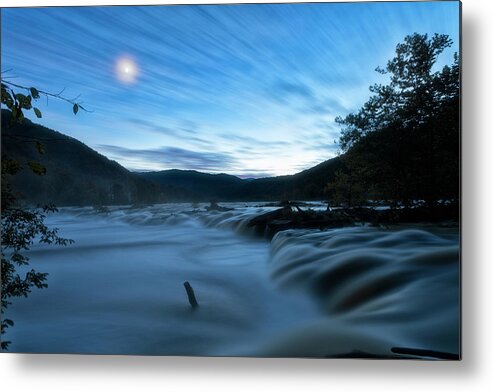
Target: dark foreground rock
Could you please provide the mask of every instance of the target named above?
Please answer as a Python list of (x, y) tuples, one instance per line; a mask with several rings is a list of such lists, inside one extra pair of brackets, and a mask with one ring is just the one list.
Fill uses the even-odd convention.
[(224, 207), (217, 204), (217, 202), (211, 201), (209, 206), (206, 207), (206, 210), (209, 211), (221, 211), (219, 212), (230, 211), (234, 209), (232, 208)]

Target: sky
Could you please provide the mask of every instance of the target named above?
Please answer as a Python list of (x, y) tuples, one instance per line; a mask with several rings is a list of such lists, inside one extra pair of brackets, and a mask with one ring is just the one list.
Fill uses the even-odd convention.
[(75, 138), (132, 171), (182, 169), (213, 173), (224, 173), (250, 178), (294, 174), (335, 156), (340, 129), (333, 119), (356, 111), (370, 97), (369, 86), (375, 83), (385, 83), (388, 77), (375, 72), (376, 66), (384, 66), (393, 56), (397, 44), (411, 33), (446, 34), (455, 42), (438, 60), (438, 67), (452, 62), (453, 53), (458, 51), (459, 33), (459, 3), (454, 1), (398, 2), (168, 6), (16, 8), (2, 9), (1, 42), (2, 77), (15, 83), (55, 93), (62, 91), (66, 98), (78, 98), (90, 112), (81, 111), (74, 117), (70, 104), (54, 99), (41, 99), (36, 103), (44, 117), (37, 120), (32, 112), (26, 117)]

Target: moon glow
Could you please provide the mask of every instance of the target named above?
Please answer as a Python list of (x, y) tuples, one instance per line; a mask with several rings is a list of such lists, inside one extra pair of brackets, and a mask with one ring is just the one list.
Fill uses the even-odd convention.
[(116, 65), (116, 74), (118, 79), (122, 82), (126, 84), (131, 84), (137, 80), (138, 72), (139, 74), (137, 65), (133, 59), (127, 57), (123, 57), (118, 59)]

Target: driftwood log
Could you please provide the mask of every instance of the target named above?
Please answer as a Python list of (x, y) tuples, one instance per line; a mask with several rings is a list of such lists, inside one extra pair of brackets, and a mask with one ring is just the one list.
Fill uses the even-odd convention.
[(192, 308), (194, 309), (198, 307), (198, 303), (196, 299), (194, 291), (192, 287), (188, 281), (187, 281), (183, 283), (188, 297), (189, 302)]
[(304, 210), (297, 204), (287, 204), (283, 207), (257, 216), (249, 221), (248, 226), (253, 227), (258, 234), (272, 236), (278, 232), (283, 230), (300, 228), (305, 229), (326, 229), (343, 227), (366, 223), (374, 226), (402, 223), (443, 223), (449, 225), (457, 225), (459, 209), (452, 205), (430, 207), (422, 207), (379, 210), (371, 208), (334, 208), (323, 211), (316, 211), (309, 209)]

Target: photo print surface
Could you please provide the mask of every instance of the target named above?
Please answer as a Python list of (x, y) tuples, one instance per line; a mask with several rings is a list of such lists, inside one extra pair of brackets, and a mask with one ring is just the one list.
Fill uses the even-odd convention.
[(460, 7), (457, 1), (416, 2), (373, 2), (17, 8), (1, 9), (1, 139), (2, 177), (1, 346), (4, 353), (39, 353), (456, 360), (460, 359)]

